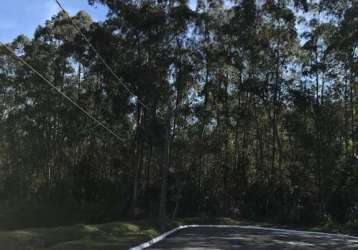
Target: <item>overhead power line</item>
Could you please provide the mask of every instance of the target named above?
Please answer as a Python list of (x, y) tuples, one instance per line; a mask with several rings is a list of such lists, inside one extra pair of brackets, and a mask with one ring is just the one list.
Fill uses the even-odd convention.
[(22, 58), (17, 55), (15, 51), (14, 51), (8, 46), (0, 41), (0, 45), (2, 46), (8, 51), (12, 54), (22, 63), (30, 69), (54, 89), (61, 95), (76, 107), (81, 111), (88, 117), (111, 134), (121, 141), (123, 141), (123, 139), (114, 131), (108, 127), (102, 122), (97, 119), (89, 113), (83, 108), (68, 96), (60, 90), (47, 78)]
[(149, 109), (140, 99), (133, 91), (131, 91), (129, 87), (123, 81), (114, 71), (100, 54), (83, 32), (82, 32), (80, 27), (74, 23), (70, 15), (69, 14), (60, 2), (59, 0), (55, 0), (55, 1), (61, 10), (66, 14), (72, 25), (75, 29), (88, 44), (91, 49), (92, 49), (103, 64), (107, 69), (115, 78), (127, 91), (127, 92), (136, 97), (137, 97), (138, 101), (145, 109), (149, 110)]

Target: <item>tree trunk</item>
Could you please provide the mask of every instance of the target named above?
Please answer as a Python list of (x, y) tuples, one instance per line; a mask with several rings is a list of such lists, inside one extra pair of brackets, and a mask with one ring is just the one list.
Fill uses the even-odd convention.
[(165, 135), (164, 144), (162, 147), (162, 162), (161, 166), (162, 172), (161, 193), (160, 192), (159, 214), (159, 218), (161, 222), (161, 226), (163, 227), (165, 222), (167, 218), (166, 207), (167, 202), (168, 184), (168, 176), (170, 165), (170, 146), (171, 117), (172, 116), (171, 105), (169, 101), (168, 102), (168, 111), (167, 111)]

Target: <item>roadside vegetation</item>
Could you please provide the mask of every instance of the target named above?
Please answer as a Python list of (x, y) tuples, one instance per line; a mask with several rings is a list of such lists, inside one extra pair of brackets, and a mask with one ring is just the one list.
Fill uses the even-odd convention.
[(71, 226), (67, 226), (47, 228), (29, 228), (17, 230), (0, 231), (0, 248), (6, 250), (113, 250), (127, 250), (131, 247), (151, 239), (158, 235), (158, 230), (147, 222), (128, 223), (120, 222), (112, 222), (112, 223), (89, 225), (80, 224)]
[[(83, 10), (70, 17), (64, 9), (34, 30), (34, 37), (19, 36), (4, 46), (0, 44), (0, 222), (1, 238), (10, 249), (26, 247), (60, 249), (82, 248), (109, 249), (150, 238), (159, 233), (157, 223), (164, 229), (167, 221), (190, 217), (216, 218), (221, 216), (306, 228), (317, 227), (355, 232), (358, 228), (358, 1), (295, 0), (239, 1), (198, 0), (193, 8), (186, 0), (139, 0), (88, 0), (91, 5), (102, 4), (108, 7), (107, 19), (97, 23)], [(156, 217), (156, 222), (126, 224), (112, 221), (132, 221)]]

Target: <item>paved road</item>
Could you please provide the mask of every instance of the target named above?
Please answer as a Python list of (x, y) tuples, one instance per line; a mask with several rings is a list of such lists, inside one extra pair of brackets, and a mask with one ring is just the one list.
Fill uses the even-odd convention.
[(251, 250), (284, 250), (288, 249), (305, 250), (325, 250), (329, 249), (342, 250), (358, 250), (358, 238), (349, 237), (340, 235), (329, 235), (304, 232), (265, 230), (261, 229), (247, 229), (228, 227), (230, 228), (212, 228), (206, 227), (204, 228), (192, 228), (180, 230), (167, 238), (147, 249), (166, 250), (170, 249), (175, 250), (201, 250), (228, 249)]

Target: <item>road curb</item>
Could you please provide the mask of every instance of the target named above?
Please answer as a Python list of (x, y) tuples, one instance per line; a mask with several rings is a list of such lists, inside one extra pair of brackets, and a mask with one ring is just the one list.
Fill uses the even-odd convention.
[(199, 227), (206, 228), (204, 227), (223, 228), (236, 228), (245, 229), (262, 230), (273, 231), (291, 233), (304, 233), (317, 235), (324, 236), (335, 236), (346, 237), (352, 239), (357, 239), (358, 241), (358, 237), (342, 234), (337, 234), (320, 232), (310, 231), (295, 230), (291, 229), (273, 228), (269, 227), (251, 226), (226, 225), (182, 225), (184, 226), (179, 226), (171, 230), (156, 237), (151, 240), (131, 248), (128, 249), (131, 250), (141, 250), (149, 247), (163, 240), (170, 235), (180, 230), (188, 228), (195, 228)]
[(185, 225), (183, 226), (179, 226), (171, 230), (156, 237), (149, 241), (143, 243), (137, 246), (131, 248), (128, 250), (141, 250), (147, 248), (164, 239), (168, 236), (178, 231), (187, 228), (198, 227), (201, 225)]

